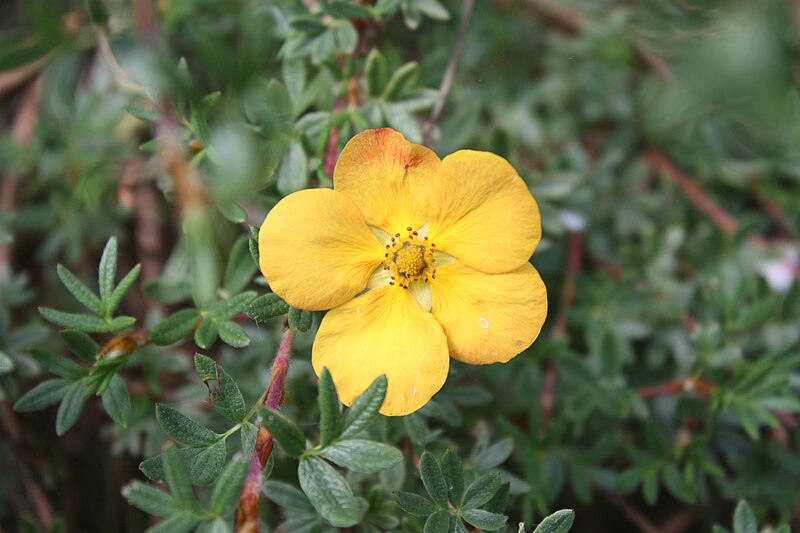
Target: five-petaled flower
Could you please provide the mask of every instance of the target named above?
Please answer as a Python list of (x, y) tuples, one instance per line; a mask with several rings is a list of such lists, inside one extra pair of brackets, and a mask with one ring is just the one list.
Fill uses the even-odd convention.
[(334, 189), (301, 190), (284, 198), (270, 211), (259, 233), (260, 266), (273, 291), (294, 307), (309, 310), (330, 310), (323, 319), (312, 348), (312, 364), (318, 375), (327, 366), (343, 402), (348, 405), (379, 375), (386, 374), (389, 388), (381, 412), (387, 415), (406, 415), (424, 406), (443, 385), (449, 372), (449, 357), (471, 364), (506, 362), (530, 346), (538, 335), (547, 313), (546, 289), (538, 273), (528, 261), (541, 237), (539, 209), (522, 179), (505, 159), (487, 152), (461, 150), (440, 160), (432, 150), (411, 143), (390, 128), (361, 132), (344, 147), (334, 171)]

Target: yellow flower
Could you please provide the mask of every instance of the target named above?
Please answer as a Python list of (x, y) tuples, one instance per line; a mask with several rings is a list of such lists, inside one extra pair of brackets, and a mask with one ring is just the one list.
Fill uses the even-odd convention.
[(538, 335), (547, 313), (546, 288), (537, 272), (528, 260), (542, 236), (538, 207), (522, 179), (505, 159), (487, 152), (461, 150), (440, 160), (432, 150), (408, 142), (402, 135), (390, 129), (362, 131), (346, 144), (334, 170), (334, 189), (301, 190), (284, 198), (269, 212), (259, 233), (260, 266), (273, 291), (294, 307), (309, 310), (330, 310), (322, 321), (312, 349), (312, 364), (318, 375), (327, 366), (343, 402), (348, 405), (378, 376), (386, 374), (389, 388), (381, 412), (386, 415), (405, 415), (423, 407), (444, 384), (449, 369), (449, 357), (471, 364), (506, 362), (530, 346)]

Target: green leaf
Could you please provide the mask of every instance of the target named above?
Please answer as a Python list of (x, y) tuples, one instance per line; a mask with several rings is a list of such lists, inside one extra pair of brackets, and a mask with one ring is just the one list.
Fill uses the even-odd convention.
[(302, 310), (291, 307), (288, 312), (288, 324), (290, 328), (304, 333), (310, 329), (312, 316), (310, 311)]
[(279, 296), (273, 293), (268, 293), (257, 298), (250, 303), (249, 307), (245, 311), (249, 317), (258, 322), (262, 322), (274, 317), (280, 316), (286, 314), (290, 308)]
[(734, 512), (733, 533), (758, 533), (758, 526), (757, 521), (752, 509), (746, 500), (741, 500), (738, 504)]
[(217, 441), (220, 437), (219, 435), (202, 425), (187, 417), (177, 410), (164, 404), (156, 404), (156, 416), (160, 425), (161, 425), (165, 432), (179, 442), (184, 444), (198, 446), (207, 446)]
[(297, 16), (290, 19), (289, 23), (291, 27), (299, 32), (305, 33), (313, 35), (326, 31), (327, 27), (318, 17), (310, 15), (300, 15), (302, 16)]
[(74, 382), (63, 379), (52, 379), (38, 384), (18, 399), (14, 405), (14, 409), (19, 412), (30, 412), (40, 410), (55, 404), (59, 402), (65, 395)]
[(5, 352), (0, 351), (0, 375), (7, 374), (13, 371), (15, 367), (13, 360), (4, 353)]
[(464, 495), (464, 500), (461, 509), (474, 509), (482, 506), (490, 500), (500, 488), (502, 484), (502, 480), (499, 474), (495, 473), (489, 473), (475, 480), (467, 489)]
[[(210, 446), (180, 448), (179, 450), (188, 466), (192, 484), (204, 486), (211, 484), (222, 469), (227, 454), (223, 439)], [(159, 455), (141, 462), (139, 467), (145, 476), (154, 481), (159, 481), (165, 479), (163, 457)]]
[(422, 13), (433, 20), (442, 21), (446, 21), (450, 19), (450, 15), (446, 8), (437, 0), (417, 0), (417, 5)]
[(216, 341), (218, 337), (218, 329), (217, 324), (212, 318), (205, 318), (200, 324), (195, 331), (194, 338), (195, 343), (201, 348), (206, 349), (210, 348)]
[(505, 438), (489, 446), (473, 459), (474, 464), (478, 465), (485, 469), (491, 469), (500, 465), (506, 461), (513, 451), (513, 438)]
[(57, 272), (59, 277), (64, 285), (77, 300), (91, 311), (101, 316), (105, 315), (105, 307), (98, 297), (80, 280), (65, 267), (61, 264), (57, 264)]
[(366, 473), (374, 473), (389, 469), (398, 464), (402, 461), (402, 454), (398, 449), (383, 443), (357, 439), (340, 441), (323, 449), (322, 456), (340, 466), (351, 470)]
[(422, 129), (418, 121), (407, 111), (400, 106), (387, 103), (382, 106), (386, 119), (390, 126), (398, 131), (414, 143), (422, 142), (423, 136)]
[(144, 533), (188, 533), (193, 532), (202, 519), (198, 517), (181, 514), (177, 514), (172, 516), (152, 527), (147, 529)]
[(250, 345), (251, 342), (243, 328), (234, 322), (230, 321), (222, 321), (217, 323), (219, 337), (227, 344), (236, 348), (242, 348)]
[(277, 175), (276, 182), (276, 186), (281, 195), (286, 196), (292, 193), (300, 190), (306, 187), (308, 183), (308, 158), (300, 143), (296, 142), (291, 145), (282, 160)]
[(101, 397), (104, 408), (113, 421), (121, 427), (126, 428), (130, 417), (131, 407), (130, 397), (123, 380), (119, 376), (118, 374), (114, 374), (109, 383), (107, 388)]
[(687, 503), (693, 503), (695, 499), (693, 488), (687, 483), (675, 464), (670, 463), (666, 465), (662, 473), (662, 478), (666, 487), (671, 494), (678, 499)]
[(386, 86), (388, 79), (388, 66), (385, 58), (381, 52), (377, 49), (373, 49), (367, 57), (365, 68), (365, 75), (369, 94), (374, 97), (381, 95)]
[(359, 522), (361, 518), (361, 511), (349, 485), (343, 477), (332, 467), (321, 459), (313, 457), (302, 457), (298, 470), (298, 475), (301, 488), (315, 509), (329, 522), (336, 527), (349, 527)]
[(248, 465), (248, 461), (241, 459), (235, 459), (225, 468), (214, 487), (211, 497), (211, 505), (213, 512), (220, 514), (225, 513), (234, 506), (238, 500), (241, 488), (247, 473)]
[(356, 399), (351, 407), (345, 412), (342, 427), (341, 439), (356, 435), (366, 428), (377, 415), (381, 407), (385, 397), (387, 388), (387, 380), (385, 375), (381, 375), (360, 395)]
[(574, 521), (575, 515), (574, 511), (570, 509), (562, 509), (544, 518), (540, 524), (536, 528), (533, 533), (567, 533), (571, 528)]
[(130, 504), (149, 514), (157, 516), (166, 517), (176, 512), (177, 509), (172, 497), (166, 492), (150, 485), (139, 481), (134, 481), (123, 487), (122, 494)]
[(73, 383), (66, 392), (57, 412), (56, 423), (56, 432), (59, 436), (62, 435), (72, 427), (78, 419), (85, 405), (87, 398), (83, 393), (84, 389), (82, 382), (78, 381)]
[(207, 356), (200, 354), (195, 354), (195, 366), (199, 375), (208, 388), (210, 398), (213, 404), (222, 415), (234, 422), (240, 422), (244, 420), (246, 413), (246, 406), (241, 392), (235, 381), (224, 369)]
[(434, 456), (430, 452), (426, 451), (421, 455), (419, 469), (422, 481), (431, 499), (441, 507), (447, 507), (448, 497), (447, 485), (440, 467)]
[(347, 0), (332, 0), (328, 6), (331, 13), (335, 18), (358, 19), (369, 18), (372, 16), (372, 12), (368, 7), (352, 3)]
[(224, 438), (219, 440), (208, 446), (196, 448), (190, 453), (186, 455), (189, 463), (190, 476), (193, 484), (201, 486), (209, 485), (217, 479), (223, 469), (227, 455), (227, 450)]
[(90, 336), (84, 333), (76, 330), (62, 330), (59, 335), (64, 345), (74, 354), (87, 362), (94, 363), (96, 359), (96, 355), (99, 349), (99, 347)]
[(111, 320), (109, 328), (111, 332), (117, 332), (131, 327), (135, 324), (136, 320), (134, 317), (126, 316), (117, 316)]
[(376, 13), (384, 18), (394, 14), (397, 9), (402, 1), (403, 0), (378, 0), (374, 8)]
[(405, 93), (407, 89), (415, 83), (419, 73), (419, 65), (415, 62), (409, 62), (397, 69), (392, 75), (388, 83), (384, 92), (384, 98), (388, 101), (393, 101), (398, 99)]
[(246, 456), (250, 456), (254, 450), (257, 438), (258, 430), (257, 426), (249, 422), (245, 422), (240, 429), (240, 433), (242, 452)]
[(245, 222), (247, 217), (246, 211), (238, 204), (234, 203), (222, 203), (216, 205), (222, 215), (228, 220), (236, 224), (241, 224)]
[(448, 448), (444, 454), (440, 462), (441, 469), (448, 488), (448, 499), (455, 507), (459, 508), (464, 491), (464, 476), (462, 463), (458, 455)]
[(248, 243), (249, 249), (254, 265), (259, 266), (260, 254), (258, 244), (258, 237), (259, 227), (249, 225), (249, 234)]
[(398, 506), (407, 513), (416, 516), (427, 516), (432, 514), (437, 511), (436, 505), (428, 499), (416, 494), (399, 491), (395, 493), (395, 495)]
[(106, 304), (106, 311), (109, 316), (113, 314), (118, 308), (124, 297), (138, 278), (141, 271), (141, 264), (138, 264), (133, 267), (112, 292)]
[(100, 293), (100, 298), (107, 309), (109, 306), (110, 298), (114, 290), (117, 264), (117, 241), (115, 237), (111, 237), (107, 242), (100, 261), (98, 274), (98, 278)]
[(450, 515), (448, 511), (444, 510), (440, 510), (430, 515), (426, 521), (424, 526), (423, 533), (441, 533), (449, 530), (450, 520)]
[[(252, 281), (257, 269), (250, 256), (248, 236), (242, 236), (235, 242), (230, 251), (223, 280), (223, 287), (232, 293), (237, 293), (242, 290)], [(252, 293), (251, 301), (257, 294)]]
[(72, 380), (78, 379), (88, 374), (88, 369), (50, 350), (37, 348), (31, 348), (29, 352), (33, 359), (37, 361), (41, 367), (52, 373), (67, 379)]
[(193, 309), (184, 309), (178, 311), (155, 325), (150, 331), (149, 336), (151, 341), (155, 344), (160, 346), (164, 346), (176, 343), (191, 333), (200, 318), (199, 310)]
[(299, 457), (305, 450), (305, 438), (301, 430), (291, 419), (279, 412), (268, 408), (263, 408), (263, 425), (268, 429), (285, 453), (292, 457)]
[(492, 513), (484, 510), (475, 509), (471, 509), (463, 512), (462, 516), (468, 523), (478, 528), (489, 531), (494, 531), (499, 529), (505, 525), (507, 517), (501, 514)]
[(136, 105), (134, 104), (129, 104), (125, 106), (125, 111), (142, 121), (149, 122), (156, 122), (159, 117), (157, 109), (153, 107)]
[(164, 475), (175, 504), (180, 509), (186, 512), (200, 514), (202, 510), (193, 491), (189, 471), (184, 456), (176, 446), (169, 444), (164, 448), (163, 455)]
[(89, 315), (63, 312), (44, 307), (39, 307), (38, 309), (43, 318), (56, 325), (68, 329), (78, 330), (87, 333), (104, 333), (109, 331), (109, 326), (104, 319)]
[(314, 512), (314, 509), (305, 494), (294, 486), (287, 483), (272, 481), (266, 481), (264, 488), (264, 492), (269, 499), (285, 509), (293, 511), (308, 512)]
[(325, 447), (338, 437), (340, 432), (340, 406), (338, 397), (335, 386), (332, 380), (330, 373), (327, 368), (323, 368), (319, 381), (318, 402), (320, 410), (320, 446)]

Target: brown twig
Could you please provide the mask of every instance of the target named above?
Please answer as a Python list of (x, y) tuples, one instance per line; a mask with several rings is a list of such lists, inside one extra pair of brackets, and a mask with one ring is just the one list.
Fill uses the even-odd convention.
[(716, 387), (716, 385), (702, 378), (697, 377), (687, 377), (652, 386), (638, 388), (637, 393), (641, 399), (646, 399), (678, 393), (694, 391), (701, 395), (709, 395)]
[(430, 119), (425, 123), (424, 133), (426, 144), (429, 144), (432, 136), (444, 107), (446, 100), (451, 88), (457, 66), (462, 53), (470, 18), (474, 7), (474, 0), (464, 0), (462, 4), (461, 17), (455, 43), (441, 82), (439, 89), (439, 98), (436, 102), (431, 112)]
[[(240, 494), (239, 503), (236, 510), (236, 520), (235, 524), (237, 533), (257, 533), (259, 516), (259, 496), (263, 481), (263, 470), (270, 455), (273, 447), (272, 435), (264, 428), (260, 426), (246, 478)], [(261, 399), (262, 404), (272, 409), (279, 409), (283, 400), (286, 375), (288, 371), (292, 347), (296, 332), (288, 328), (284, 330), (273, 364), (270, 381)]]
[(737, 222), (734, 217), (729, 214), (713, 202), (692, 177), (685, 172), (660, 151), (652, 148), (647, 151), (647, 157), (650, 164), (679, 187), (690, 202), (708, 217), (720, 230), (729, 235), (734, 233), (738, 226)]

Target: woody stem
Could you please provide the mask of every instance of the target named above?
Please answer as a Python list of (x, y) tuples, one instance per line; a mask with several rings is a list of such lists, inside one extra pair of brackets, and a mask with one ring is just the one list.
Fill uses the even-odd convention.
[[(260, 426), (255, 445), (250, 461), (249, 469), (242, 488), (236, 512), (235, 529), (237, 533), (254, 533), (258, 532), (259, 508), (259, 495), (264, 479), (262, 472), (265, 465), (271, 454), (273, 443), (272, 435), (264, 428)], [(296, 333), (293, 329), (286, 328), (283, 332), (272, 367), (270, 382), (261, 399), (262, 404), (272, 409), (279, 409), (283, 400), (286, 376), (289, 366), (292, 348)]]

